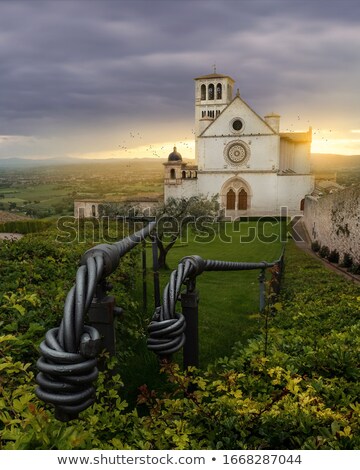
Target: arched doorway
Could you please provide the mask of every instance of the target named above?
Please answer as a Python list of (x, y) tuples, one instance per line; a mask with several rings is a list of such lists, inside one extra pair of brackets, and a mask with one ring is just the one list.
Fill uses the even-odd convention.
[(227, 192), (226, 199), (226, 209), (229, 210), (235, 210), (235, 200), (236, 198), (235, 193), (233, 189), (231, 189)]
[(238, 210), (247, 210), (247, 193), (243, 187), (239, 192), (238, 195)]
[(220, 190), (220, 204), (222, 209), (226, 211), (232, 211), (228, 215), (233, 218), (243, 215), (247, 211), (251, 210), (253, 193), (251, 187), (247, 181), (238, 176), (233, 176), (224, 182)]

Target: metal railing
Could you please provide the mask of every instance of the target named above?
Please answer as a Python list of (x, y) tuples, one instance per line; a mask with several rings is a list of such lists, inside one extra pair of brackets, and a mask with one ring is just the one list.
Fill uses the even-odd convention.
[[(259, 270), (260, 311), (264, 310), (266, 303), (265, 281), (267, 269), (274, 268), (270, 282), (272, 292), (279, 293), (284, 261), (284, 248), (279, 259), (272, 262), (253, 263), (207, 260), (196, 255), (184, 257), (171, 274), (170, 279), (163, 292), (163, 300), (161, 304), (158, 272), (157, 268), (156, 221), (138, 220), (147, 224), (144, 228), (118, 242), (111, 244), (100, 244), (88, 250), (82, 257), (77, 271), (75, 283), (68, 293), (65, 301), (63, 316), (60, 326), (49, 330), (40, 346), (41, 357), (37, 362), (38, 372), (36, 379), (38, 386), (35, 392), (38, 398), (55, 406), (55, 417), (62, 421), (68, 421), (75, 418), (95, 401), (95, 388), (93, 384), (98, 376), (98, 355), (101, 350), (106, 349), (111, 355), (115, 355), (115, 319), (122, 313), (122, 309), (115, 306), (115, 299), (107, 294), (111, 287), (106, 278), (118, 268), (122, 257), (136, 246), (142, 243), (143, 306), (146, 311), (146, 238), (151, 237), (154, 280), (154, 292), (155, 312), (148, 328), (148, 348), (157, 354), (161, 358), (168, 357), (184, 347), (184, 366), (198, 366), (199, 359), (198, 310), (198, 293), (195, 288), (197, 276), (207, 271)], [(176, 302), (181, 299), (182, 313), (176, 312)], [(89, 325), (85, 324), (86, 314)], [(185, 285), (186, 291), (180, 292)]]
[[(188, 256), (180, 261), (177, 268), (171, 274), (170, 279), (163, 292), (162, 306), (157, 307), (148, 328), (149, 337), (147, 343), (147, 347), (162, 358), (168, 357), (183, 348), (184, 369), (190, 366), (199, 367), (198, 308), (199, 296), (196, 290), (196, 277), (206, 271), (231, 271), (260, 270), (259, 281), (260, 311), (264, 311), (266, 304), (266, 292), (265, 285), (267, 269), (273, 268), (270, 286), (273, 298), (279, 293), (284, 264), (284, 246), (278, 259), (270, 263), (265, 261), (257, 263), (205, 260), (198, 255)], [(176, 312), (176, 302), (181, 299), (182, 312)], [(182, 287), (186, 285), (186, 291), (181, 293)]]
[[(110, 288), (106, 278), (118, 268), (121, 259), (125, 254), (148, 237), (155, 228), (155, 222), (150, 222), (147, 226), (122, 240), (113, 244), (100, 244), (88, 250), (83, 256), (77, 271), (75, 283), (68, 293), (65, 302), (63, 316), (60, 327), (49, 330), (40, 346), (41, 357), (37, 362), (39, 372), (36, 378), (38, 386), (35, 392), (40, 399), (55, 406), (55, 417), (62, 421), (68, 421), (75, 418), (95, 401), (95, 390), (93, 383), (98, 377), (97, 359), (100, 349), (105, 347), (111, 354), (115, 354), (115, 336), (114, 319), (121, 313), (121, 309), (115, 307), (115, 299), (106, 293)], [(85, 324), (85, 316), (88, 312), (90, 326)]]

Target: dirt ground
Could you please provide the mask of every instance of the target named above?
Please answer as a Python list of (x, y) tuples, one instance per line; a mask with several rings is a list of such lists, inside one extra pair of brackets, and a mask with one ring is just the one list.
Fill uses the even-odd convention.
[(0, 223), (15, 221), (24, 220), (28, 220), (29, 218), (25, 216), (21, 215), (11, 212), (0, 210)]
[(3, 240), (17, 240), (23, 237), (23, 235), (18, 233), (0, 233), (0, 241)]

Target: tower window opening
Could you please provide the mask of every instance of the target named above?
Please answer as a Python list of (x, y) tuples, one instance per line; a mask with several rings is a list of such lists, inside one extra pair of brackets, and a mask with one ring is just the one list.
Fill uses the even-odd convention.
[(182, 172), (182, 178), (185, 179), (186, 179), (186, 172), (184, 169)]
[(240, 131), (242, 129), (243, 125), (242, 121), (239, 119), (237, 119), (233, 121), (232, 126), (235, 131)]
[(210, 84), (208, 88), (208, 99), (210, 100), (214, 100), (214, 85), (212, 84)]
[(218, 82), (216, 89), (216, 99), (217, 99), (221, 100), (222, 98), (222, 85), (219, 83)]
[(176, 173), (174, 168), (170, 170), (170, 179), (175, 179), (176, 177)]
[(206, 100), (206, 87), (203, 83), (203, 85), (201, 85), (201, 100)]
[(93, 204), (91, 209), (92, 213), (92, 217), (96, 217), (96, 206), (94, 205)]

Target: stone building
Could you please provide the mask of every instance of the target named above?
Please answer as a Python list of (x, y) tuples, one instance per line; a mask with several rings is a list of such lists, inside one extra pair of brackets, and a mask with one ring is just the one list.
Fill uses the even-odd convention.
[(99, 216), (99, 205), (102, 203), (98, 201), (80, 200), (82, 201), (74, 201), (74, 217), (82, 219), (83, 218), (91, 218), (93, 217), (98, 218)]
[(165, 164), (164, 193), (165, 202), (170, 198), (188, 197), (192, 195), (218, 196), (220, 205), (225, 215), (234, 219), (242, 215), (279, 215), (281, 207), (287, 206), (289, 213), (297, 213), (303, 209), (305, 195), (310, 194), (314, 187), (314, 179), (310, 169), (310, 153), (312, 137), (311, 127), (305, 132), (280, 133), (280, 115), (272, 113), (262, 118), (240, 97), (239, 89), (233, 94), (234, 81), (230, 76), (215, 73), (195, 78), (195, 165), (185, 164), (175, 147)]
[(88, 218), (100, 218), (103, 214), (103, 209), (107, 207), (124, 208), (129, 212), (132, 210), (139, 211), (147, 215), (152, 214), (160, 204), (160, 201), (158, 197), (151, 197), (143, 196), (145, 197), (129, 198), (116, 201), (104, 201), (84, 200), (74, 201), (74, 217), (79, 219)]

